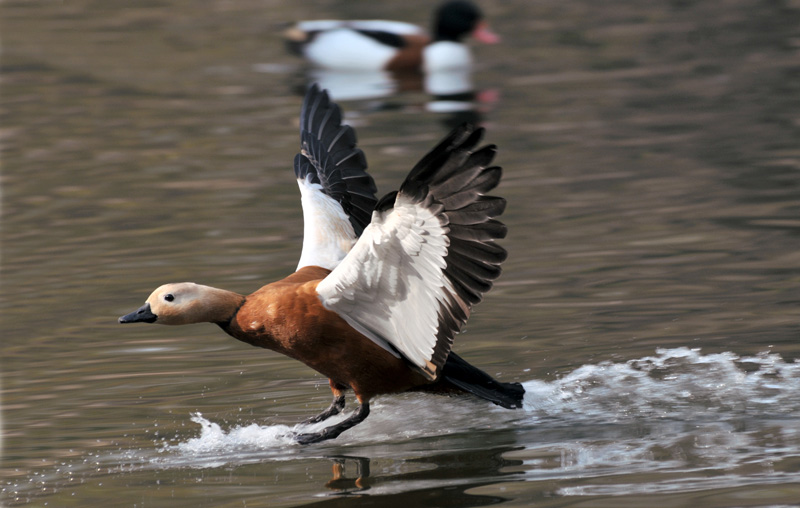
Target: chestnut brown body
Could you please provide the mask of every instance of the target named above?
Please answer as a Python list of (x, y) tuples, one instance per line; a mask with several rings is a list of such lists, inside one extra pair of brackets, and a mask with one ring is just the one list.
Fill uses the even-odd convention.
[(362, 404), (378, 394), (397, 393), (430, 384), (424, 377), (409, 366), (406, 360), (393, 355), (354, 329), (335, 313), (324, 308), (316, 292), (316, 286), (330, 271), (319, 267), (305, 267), (286, 278), (267, 285), (247, 297), (230, 321), (219, 325), (231, 336), (252, 345), (273, 350), (302, 362), (330, 379), (332, 384), (352, 389)]

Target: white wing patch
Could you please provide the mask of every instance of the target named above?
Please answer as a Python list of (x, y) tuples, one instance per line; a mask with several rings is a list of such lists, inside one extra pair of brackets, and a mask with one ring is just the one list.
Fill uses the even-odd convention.
[(444, 272), (449, 243), (447, 226), (440, 204), (430, 202), (414, 203), (406, 196), (399, 194), (393, 208), (385, 212), (374, 211), (371, 221), (349, 254), (316, 288), (324, 306), (338, 314), (357, 330), (394, 354), (395, 349), (432, 379), (436, 377), (436, 369), (430, 361), (436, 345), (440, 306), (454, 291)]
[(297, 269), (298, 270), (306, 266), (318, 266), (332, 270), (341, 262), (356, 242), (357, 238), (351, 224), (340, 203), (323, 192), (322, 184), (312, 183), (307, 179), (297, 179), (301, 194), (304, 222), (304, 236), (302, 252)]

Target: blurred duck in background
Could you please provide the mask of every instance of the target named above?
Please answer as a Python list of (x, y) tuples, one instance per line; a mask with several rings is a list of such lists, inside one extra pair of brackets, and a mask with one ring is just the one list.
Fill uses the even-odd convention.
[(292, 52), (304, 57), (311, 65), (308, 75), (308, 81), (317, 83), (328, 90), (336, 100), (373, 99), (392, 95), (402, 91), (422, 90), (436, 97), (462, 96), (475, 92), (471, 77), (473, 69), (472, 53), (464, 41), (469, 37), (488, 44), (499, 43), (499, 37), (490, 30), (480, 9), (470, 1), (457, 0), (444, 3), (434, 12), (432, 36), (419, 26), (403, 22), (380, 20), (320, 20), (299, 22), (284, 33), (287, 45)]
[(292, 51), (305, 57), (313, 66), (325, 69), (346, 71), (437, 72), (458, 67), (469, 68), (472, 64), (471, 53), (463, 41), (468, 35), (484, 43), (499, 43), (499, 37), (490, 31), (479, 8), (469, 1), (456, 0), (443, 3), (434, 13), (433, 34), (429, 35), (419, 26), (403, 22), (380, 20), (355, 20), (351, 21), (331, 20), (301, 21), (284, 33), (287, 44)]

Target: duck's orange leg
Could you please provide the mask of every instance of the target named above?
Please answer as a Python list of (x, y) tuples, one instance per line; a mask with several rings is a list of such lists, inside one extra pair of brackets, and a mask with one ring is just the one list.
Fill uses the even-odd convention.
[(345, 406), (345, 396), (344, 392), (347, 388), (346, 386), (335, 383), (333, 380), (329, 380), (330, 387), (334, 397), (333, 401), (327, 409), (315, 416), (306, 419), (303, 423), (306, 424), (311, 424), (323, 421), (341, 412), (341, 411)]
[(363, 400), (359, 397), (360, 404), (353, 414), (344, 420), (334, 425), (325, 428), (318, 432), (314, 433), (299, 434), (294, 437), (301, 444), (311, 444), (338, 437), (343, 432), (362, 422), (369, 414), (369, 404), (367, 400)]

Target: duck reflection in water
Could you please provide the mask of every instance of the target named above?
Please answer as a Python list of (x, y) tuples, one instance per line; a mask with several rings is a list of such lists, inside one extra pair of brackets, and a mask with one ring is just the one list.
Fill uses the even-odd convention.
[[(330, 457), (333, 463), (332, 466), (332, 478), (326, 482), (325, 486), (330, 489), (339, 492), (358, 492), (370, 489), (370, 459), (365, 457), (337, 456)], [(353, 462), (355, 467), (355, 478), (347, 474), (347, 461)]]
[(506, 226), (494, 218), (505, 210), (505, 200), (485, 194), (498, 185), (502, 169), (491, 165), (496, 150), (494, 146), (477, 147), (484, 132), (465, 124), (452, 132), (413, 168), (398, 190), (377, 201), (374, 181), (366, 171), (365, 155), (357, 147), (353, 129), (341, 124), (341, 109), (314, 85), (306, 94), (301, 113), (301, 150), (293, 162), (303, 205), (304, 241), (297, 272), (247, 295), (192, 283), (165, 284), (154, 291), (140, 309), (119, 318), (120, 323), (140, 322), (177, 325), (204, 322), (215, 323), (236, 339), (293, 357), (328, 377), (334, 398), (329, 408), (305, 422), (318, 424), (343, 410), (346, 390), (353, 390), (360, 404), (351, 417), (318, 431), (295, 436), (304, 445), (333, 438), (367, 418), (370, 400), (376, 395), (416, 391), (450, 394), (471, 394), (508, 409), (521, 407), (525, 389), (518, 383), (500, 383), (451, 351), (453, 340), (469, 317), (472, 308), (491, 287), (507, 254), (495, 241), (506, 236)]
[[(485, 449), (453, 450), (419, 458), (409, 462), (392, 463), (389, 469), (382, 460), (358, 456), (334, 455), (327, 458), (332, 461), (332, 476), (324, 486), (339, 495), (356, 496), (368, 496), (373, 488), (386, 502), (391, 501), (392, 486), (401, 487), (399, 494), (405, 506), (488, 506), (509, 501), (504, 497), (474, 494), (467, 492), (478, 487), (519, 479), (519, 468), (524, 464), (521, 460), (504, 458), (509, 453), (522, 448), (503, 445), (493, 446), (488, 442)], [(408, 490), (408, 485), (424, 485), (424, 488), (413, 491)], [(377, 474), (373, 475), (371, 469), (372, 462), (376, 462)], [(329, 503), (324, 500), (310, 506), (323, 506)], [(489, 436), (490, 442), (500, 436)]]

